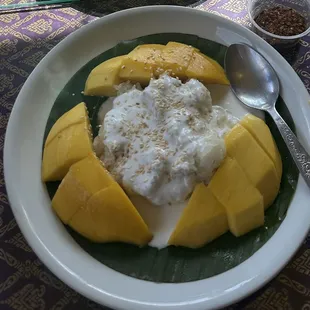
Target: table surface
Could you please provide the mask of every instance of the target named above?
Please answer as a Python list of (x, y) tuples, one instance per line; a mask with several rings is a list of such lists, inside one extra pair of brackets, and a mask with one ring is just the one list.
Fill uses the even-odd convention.
[[(3, 151), (5, 132), (10, 113), (17, 95), (28, 76), (44, 55), (66, 36), (96, 18), (73, 8), (68, 7), (62, 9), (13, 14), (0, 15), (0, 306), (0, 310), (13, 309), (24, 310), (47, 309), (106, 309), (83, 297), (68, 287), (47, 269), (34, 253), (25, 240), (18, 227), (10, 208), (6, 194), (3, 173)], [(263, 288), (251, 296), (227, 309), (262, 309), (269, 310), (274, 309), (285, 310), (294, 309), (310, 310), (310, 234), (292, 260), (279, 275)], [(246, 0), (209, 0), (197, 6), (197, 9), (208, 11), (225, 17), (248, 26), (248, 19), (246, 11)], [(310, 35), (300, 41), (300, 48), (293, 66), (310, 93)], [(103, 1), (96, 0), (101, 12), (109, 12), (124, 8), (148, 4), (165, 3), (183, 5), (196, 2), (177, 0), (173, 1), (132, 0), (120, 1), (115, 0)], [(26, 0), (0, 0), (0, 4), (20, 3)]]

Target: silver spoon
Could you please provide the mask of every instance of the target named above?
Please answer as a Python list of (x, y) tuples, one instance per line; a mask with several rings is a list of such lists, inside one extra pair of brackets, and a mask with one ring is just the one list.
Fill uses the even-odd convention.
[(276, 102), (279, 95), (279, 81), (276, 73), (272, 67), (266, 59), (252, 48), (244, 44), (233, 44), (228, 47), (225, 58), (225, 68), (227, 76), (231, 84), (232, 90), (241, 102), (250, 107), (268, 112), (275, 122), (283, 138), (298, 169), (310, 189), (310, 157), (295, 135), (277, 111), (275, 107)]

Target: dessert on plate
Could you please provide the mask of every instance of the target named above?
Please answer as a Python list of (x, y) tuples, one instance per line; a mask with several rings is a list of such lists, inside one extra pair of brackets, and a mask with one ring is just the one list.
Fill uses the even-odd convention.
[[(60, 117), (53, 126), (45, 142), (42, 167), (42, 181), (62, 181), (52, 201), (52, 207), (63, 222), (85, 237), (95, 242), (126, 242), (140, 246), (149, 245), (159, 248), (171, 245), (198, 248), (217, 238), (228, 231), (239, 237), (264, 224), (264, 212), (272, 204), (278, 193), (282, 174), (282, 164), (281, 157), (269, 129), (264, 120), (249, 113), (237, 113), (233, 103), (228, 109), (214, 103), (209, 88), (212, 83), (230, 87), (222, 67), (216, 61), (201, 53), (197, 48), (177, 42), (170, 42), (166, 45), (154, 44), (139, 45), (128, 54), (109, 59), (93, 69), (87, 78), (84, 95), (109, 97), (98, 113), (99, 134), (93, 138), (86, 105), (82, 102)], [(167, 219), (164, 233), (153, 227), (151, 212), (161, 213)]]

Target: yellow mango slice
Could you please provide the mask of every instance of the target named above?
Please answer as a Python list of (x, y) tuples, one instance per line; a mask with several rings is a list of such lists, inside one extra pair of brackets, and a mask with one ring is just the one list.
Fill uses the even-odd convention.
[(71, 126), (64, 130), (60, 133), (46, 146), (44, 150), (43, 161), (43, 177), (44, 181), (48, 181), (61, 180), (65, 176), (69, 169), (71, 165), (85, 157), (92, 149), (91, 139), (87, 129), (85, 129), (85, 125), (82, 123)]
[(236, 161), (227, 156), (214, 175), (209, 184), (208, 187), (216, 198), (224, 207), (226, 211), (230, 231), (236, 236), (240, 236), (264, 224), (264, 212), (263, 197), (259, 192), (252, 184)]
[(196, 49), (191, 46), (184, 44), (176, 42), (169, 42), (163, 49), (157, 61), (159, 67), (161, 67), (166, 71), (171, 72), (171, 75), (179, 77), (181, 79), (186, 79), (187, 77), (186, 70), (189, 65), (192, 58), (193, 54)]
[(271, 133), (268, 127), (265, 122), (261, 119), (251, 114), (247, 114), (240, 122), (241, 125), (248, 130), (258, 143), (263, 149), (274, 163), (277, 173), (278, 179), (281, 180), (282, 176), (282, 163), (281, 156)]
[(122, 65), (123, 59), (127, 56), (117, 56), (119, 57), (112, 58), (102, 63), (93, 69), (89, 75), (86, 82), (84, 92), (85, 95), (104, 96), (115, 96), (117, 93), (115, 86), (121, 83), (121, 80), (119, 76), (119, 72)]
[[(54, 181), (61, 180), (67, 173), (71, 165), (84, 158), (92, 151), (92, 135), (90, 129), (88, 116), (81, 118), (82, 122), (73, 124), (59, 132), (49, 142), (44, 148), (43, 154), (42, 171), (42, 177), (43, 181)], [(53, 126), (57, 126), (57, 123)]]
[[(217, 69), (218, 79), (217, 83), (220, 84), (226, 85), (230, 85), (230, 83), (226, 76), (226, 74), (222, 66), (215, 60), (205, 55), (203, 56), (212, 63), (215, 67)], [(210, 84), (212, 83), (207, 83)]]
[(79, 209), (69, 222), (68, 225), (85, 237), (95, 242), (123, 242), (135, 244), (141, 246), (147, 244), (152, 238), (152, 236), (143, 220), (128, 198), (119, 186), (112, 185), (111, 187), (102, 189), (91, 197), (83, 208)]
[[(74, 230), (86, 238), (94, 242), (101, 242), (101, 239), (97, 236), (96, 232), (96, 228), (93, 221), (92, 214), (92, 210), (88, 207), (88, 203), (86, 202), (82, 207), (78, 209), (76, 213), (75, 213), (67, 224)], [(89, 199), (88, 202), (89, 201), (93, 198), (89, 198)]]
[(70, 169), (69, 171), (59, 186), (52, 200), (52, 207), (56, 213), (63, 223), (67, 224), (69, 221), (78, 210), (83, 207), (83, 206), (90, 197), (90, 194), (84, 191), (83, 184), (79, 183), (76, 178), (75, 171)]
[(59, 186), (57, 191), (52, 200), (52, 207), (63, 222), (67, 224), (74, 214), (80, 209), (86, 206), (87, 201), (97, 192), (116, 183), (107, 170), (102, 165), (100, 161), (92, 151), (87, 157), (79, 161), (71, 166), (68, 173), (66, 175)]
[(196, 186), (192, 195), (177, 224), (168, 242), (171, 245), (181, 246), (193, 248), (201, 247), (215, 239), (228, 231), (228, 223), (225, 209), (217, 200), (209, 189), (203, 183), (196, 185)]
[(119, 241), (131, 243), (139, 245), (144, 245), (149, 242), (152, 236), (143, 220), (129, 199), (121, 188), (114, 180), (103, 166), (94, 153), (90, 153), (86, 158), (72, 165), (68, 173), (62, 181), (52, 201), (52, 207), (63, 222), (71, 227), (85, 237), (96, 242), (108, 242)]
[(265, 152), (259, 145), (248, 131), (244, 127), (237, 123), (233, 128), (225, 137), (225, 142), (227, 153), (230, 157), (235, 158), (238, 163), (241, 167), (248, 178), (259, 191), (262, 195), (264, 199), (264, 204), (265, 208), (271, 205), (278, 193), (280, 184), (280, 180), (278, 178), (276, 169), (274, 164)]
[(158, 66), (156, 61), (165, 45), (155, 44), (146, 44), (144, 45), (139, 45), (124, 58), (119, 75), (123, 80), (127, 80), (139, 83), (144, 86), (148, 85), (149, 82), (153, 75), (157, 72)]
[(88, 203), (87, 208), (91, 210), (91, 214), (96, 232), (97, 237), (100, 242), (123, 242), (130, 243), (142, 246), (148, 243), (152, 239), (152, 235), (142, 218), (134, 206), (119, 185), (116, 184), (98, 192), (94, 195), (92, 197)]
[(206, 84), (221, 84), (228, 85), (229, 83), (227, 79), (224, 71), (222, 67), (214, 60), (198, 52), (194, 52), (188, 67), (185, 73), (188, 78), (192, 78), (197, 79)]
[(45, 146), (49, 144), (55, 137), (58, 134), (63, 130), (71, 126), (72, 125), (79, 123), (89, 122), (88, 115), (88, 114), (85, 103), (83, 102), (82, 102), (71, 109), (60, 117), (51, 129), (47, 137), (45, 144)]

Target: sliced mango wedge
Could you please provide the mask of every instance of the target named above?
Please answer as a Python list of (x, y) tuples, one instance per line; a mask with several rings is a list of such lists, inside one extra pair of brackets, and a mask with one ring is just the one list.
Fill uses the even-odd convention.
[(247, 114), (242, 120), (241, 118), (240, 124), (250, 132), (257, 142), (261, 147), (267, 154), (273, 162), (275, 166), (277, 173), (278, 179), (281, 180), (282, 176), (282, 162), (280, 153), (269, 129), (265, 122), (261, 119), (251, 114)]
[(90, 152), (85, 158), (72, 165), (69, 170), (69, 171), (59, 186), (57, 191), (52, 200), (52, 206), (62, 221), (67, 224), (72, 217), (79, 209), (83, 209), (86, 205), (88, 200), (97, 192), (114, 184), (114, 180), (105, 168), (104, 168), (99, 160), (93, 152)]
[[(77, 211), (67, 223), (70, 227), (81, 235), (90, 240), (94, 242), (101, 242), (101, 240), (98, 236), (96, 230), (96, 228), (93, 221), (92, 215), (92, 211), (87, 202), (82, 206), (84, 207), (79, 208)], [(91, 199), (90, 197), (89, 200)]]
[(61, 116), (53, 126), (50, 131), (47, 137), (45, 144), (46, 147), (55, 137), (58, 134), (63, 130), (69, 127), (78, 123), (84, 123), (85, 121), (88, 122), (88, 113), (86, 107), (86, 105), (82, 102), (74, 107), (70, 110)]
[(161, 67), (165, 71), (171, 72), (172, 76), (176, 76), (182, 79), (187, 79), (186, 70), (189, 65), (195, 49), (191, 46), (184, 44), (176, 42), (169, 42), (163, 49), (158, 59), (158, 66)]
[(264, 221), (264, 210), (263, 197), (247, 177), (235, 159), (228, 157), (227, 156), (214, 175), (209, 184), (208, 187), (216, 198), (224, 207), (226, 211), (230, 231), (237, 237), (243, 235), (256, 228), (263, 225)]
[(154, 76), (158, 69), (157, 60), (162, 50), (166, 46), (158, 44), (146, 44), (144, 45), (139, 45), (124, 58), (119, 75), (121, 79), (139, 83), (144, 86), (148, 84), (151, 78)]
[(168, 242), (171, 245), (188, 247), (193, 248), (198, 248), (210, 242), (228, 231), (228, 223), (225, 209), (214, 196), (208, 187), (201, 183), (196, 186), (193, 193), (176, 226)]
[(248, 178), (259, 191), (262, 195), (264, 199), (264, 204), (265, 208), (271, 205), (278, 193), (280, 184), (275, 166), (270, 158), (255, 140), (251, 134), (242, 126), (240, 124), (236, 124), (230, 132), (226, 135), (225, 140), (226, 149), (228, 155), (236, 160)]
[(89, 120), (85, 104), (81, 103), (69, 111), (60, 118), (57, 121), (52, 128), (47, 138), (43, 152), (42, 173), (42, 177), (43, 181), (54, 181), (61, 180), (67, 173), (71, 165), (87, 156), (88, 153), (92, 151), (92, 136), (90, 128)]
[(206, 84), (219, 84), (230, 85), (227, 79), (224, 71), (222, 67), (214, 60), (210, 58), (199, 52), (195, 51), (185, 73), (188, 78), (193, 78), (197, 79)]
[(121, 83), (121, 79), (119, 75), (119, 72), (121, 68), (123, 60), (127, 56), (117, 56), (119, 57), (112, 58), (102, 63), (93, 69), (89, 75), (85, 85), (84, 93), (85, 95), (104, 96), (115, 96), (117, 93), (115, 86)]
[(151, 240), (152, 236), (143, 220), (120, 186), (114, 180), (103, 166), (94, 153), (90, 153), (87, 157), (71, 166), (69, 171), (62, 181), (52, 201), (52, 207), (62, 221), (70, 226), (79, 233), (85, 237), (95, 242), (112, 242), (119, 241), (131, 243), (142, 246), (146, 244)]
[(94, 212), (91, 212), (97, 235), (101, 242), (109, 242), (113, 241), (120, 242), (125, 242), (140, 245), (145, 245), (152, 239), (152, 235), (149, 231), (145, 223), (140, 215), (129, 199), (121, 188), (121, 187), (116, 184), (100, 191), (93, 196), (88, 203), (88, 207)]

